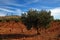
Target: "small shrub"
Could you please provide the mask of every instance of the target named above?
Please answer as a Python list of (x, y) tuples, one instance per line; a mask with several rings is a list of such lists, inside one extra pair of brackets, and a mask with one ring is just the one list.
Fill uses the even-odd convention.
[(9, 22), (11, 20), (6, 20), (6, 22)]
[(3, 21), (1, 20), (0, 20), (1, 23)]
[(16, 22), (19, 22), (21, 20), (18, 18), (14, 18), (12, 19)]

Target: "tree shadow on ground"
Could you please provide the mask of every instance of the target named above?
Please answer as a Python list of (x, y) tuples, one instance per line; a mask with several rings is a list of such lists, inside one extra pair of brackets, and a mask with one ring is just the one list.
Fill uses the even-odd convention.
[(17, 38), (15, 39), (23, 38), (26, 37), (24, 38), (30, 37), (34, 37), (38, 35), (39, 34), (32, 34), (34, 35), (26, 34), (0, 34), (0, 39), (5, 39), (12, 38), (10, 39)]

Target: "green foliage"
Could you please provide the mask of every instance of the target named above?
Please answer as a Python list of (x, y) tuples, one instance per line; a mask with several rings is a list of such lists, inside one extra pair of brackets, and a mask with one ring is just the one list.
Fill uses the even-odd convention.
[(2, 22), (1, 18), (0, 21), (1, 22)]
[(19, 22), (21, 19), (19, 15), (19, 17), (17, 16), (5, 16), (7, 17), (3, 16), (5, 17), (0, 17), (0, 22), (7, 22), (12, 21)]
[(57, 20), (53, 20), (56, 22), (60, 22), (60, 19), (55, 19)]
[(35, 25), (36, 22), (34, 22), (38, 19), (36, 19), (38, 15), (37, 16), (37, 11), (35, 10), (36, 11), (30, 10), (26, 13), (22, 14), (21, 18), (23, 23), (27, 26), (27, 29), (31, 29), (32, 26)]
[(22, 21), (27, 27), (27, 29), (31, 29), (32, 27), (32, 26), (36, 28), (37, 29), (41, 27), (47, 28), (45, 27), (53, 20), (53, 16), (51, 16), (51, 12), (49, 11), (43, 10), (39, 11), (35, 10), (30, 10), (26, 13), (23, 13), (21, 16)]
[(17, 22), (21, 21), (20, 20), (20, 18), (13, 18), (10, 20)]
[(42, 25), (45, 29), (47, 25), (53, 20), (53, 16), (51, 16), (51, 12), (50, 11), (48, 12), (45, 10), (41, 10), (39, 13), (39, 17), (38, 15), (39, 19), (38, 17), (39, 21), (38, 19), (39, 23), (38, 23), (41, 27)]
[(0, 18), (0, 22), (5, 22), (4, 18)]

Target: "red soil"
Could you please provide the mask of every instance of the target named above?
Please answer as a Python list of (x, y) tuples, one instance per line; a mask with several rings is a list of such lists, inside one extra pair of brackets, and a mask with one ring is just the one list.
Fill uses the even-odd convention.
[[(40, 29), (39, 31), (41, 35), (36, 35), (38, 36), (24, 38), (16, 39), (9, 39), (12, 40), (60, 40), (60, 38), (56, 37), (59, 35), (60, 35), (60, 22), (51, 22), (50, 27), (47, 29)], [(10, 21), (12, 22), (3, 22), (5, 23), (1, 22), (0, 23), (0, 34), (36, 34), (37, 32), (33, 27), (31, 30), (27, 30), (25, 25), (23, 23), (19, 22), (15, 23), (17, 22)], [(7, 40), (9, 40), (8, 38)]]

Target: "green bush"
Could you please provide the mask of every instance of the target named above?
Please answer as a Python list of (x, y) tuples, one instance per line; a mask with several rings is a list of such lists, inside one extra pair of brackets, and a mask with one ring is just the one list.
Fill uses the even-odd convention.
[(1, 20), (0, 18), (0, 22), (5, 22), (5, 19), (3, 17)]
[(23, 13), (21, 16), (22, 21), (27, 27), (27, 29), (32, 29), (30, 28), (35, 27), (37, 29), (42, 27), (46, 28), (47, 24), (48, 26), (49, 24), (52, 20), (54, 20), (53, 16), (51, 16), (51, 12), (49, 11), (43, 10), (39, 11), (35, 10), (29, 10), (27, 13)]
[[(22, 22), (26, 25), (28, 29), (31, 29), (33, 25), (36, 29), (42, 27), (46, 28), (47, 24), (48, 26), (49, 24), (52, 20), (54, 20), (53, 16), (51, 16), (51, 12), (49, 11), (43, 10), (39, 11), (31, 9), (32, 10), (27, 11), (27, 12), (22, 14), (21, 17), (21, 18), (18, 16), (7, 16), (3, 18), (0, 18), (0, 22), (2, 22), (6, 21), (7, 22), (11, 21), (20, 22), (18, 21), (22, 20)], [(58, 21), (59, 21), (59, 20), (58, 19)]]
[(12, 20), (16, 22), (19, 22), (20, 20), (20, 18), (13, 18)]
[(2, 22), (1, 18), (0, 21), (1, 22)]

